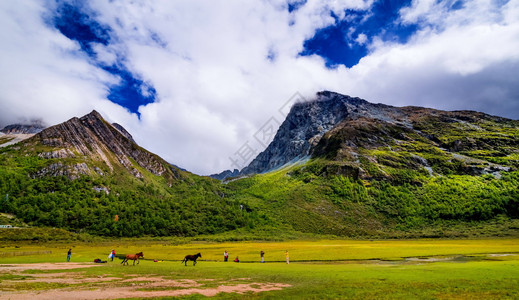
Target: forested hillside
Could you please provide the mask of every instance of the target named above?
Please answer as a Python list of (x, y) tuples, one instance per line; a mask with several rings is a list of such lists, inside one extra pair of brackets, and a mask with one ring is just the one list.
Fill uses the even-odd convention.
[[(273, 149), (266, 150), (257, 166), (271, 166), (277, 161), (293, 161), (268, 172), (221, 181), (192, 174), (171, 165), (137, 145), (125, 130), (108, 124), (96, 113), (52, 127), (23, 142), (0, 149), (0, 212), (14, 215), (18, 220), (32, 226), (46, 226), (103, 236), (193, 236), (203, 234), (246, 235), (250, 238), (268, 237), (275, 238), (287, 233), (322, 234), (361, 238), (487, 236), (516, 235), (519, 231), (519, 122), (469, 111), (447, 112), (415, 107), (399, 108), (377, 105), (328, 93), (326, 101), (345, 101), (347, 111), (324, 132), (314, 130), (325, 120), (316, 117), (310, 122), (283, 124)], [(303, 156), (282, 158), (284, 143), (296, 142), (310, 132)], [(302, 104), (303, 111), (314, 112), (323, 110), (307, 109)], [(290, 127), (301, 134), (288, 134)], [(268, 160), (270, 153), (275, 153), (276, 160)], [(317, 102), (307, 105), (311, 108), (322, 104)], [(362, 105), (364, 112), (360, 113), (357, 104)]]
[(429, 176), (427, 172), (406, 174), (398, 177), (397, 181), (382, 179), (365, 180), (341, 173), (343, 166), (335, 162), (319, 159), (314, 159), (299, 165), (292, 166), (268, 173), (230, 182), (227, 186), (234, 191), (234, 196), (238, 201), (247, 203), (253, 210), (268, 211), (270, 217), (290, 226), (296, 231), (354, 237), (441, 237), (454, 236), (507, 235), (519, 230), (519, 172), (514, 171), (502, 175), (499, 179), (491, 175), (474, 176), (470, 175), (441, 175)]
[(210, 178), (197, 176), (172, 166), (157, 156), (137, 146), (131, 138), (103, 120), (98, 113), (94, 112), (80, 119), (75, 118), (47, 129), (20, 143), (0, 149), (0, 212), (12, 214), (22, 221), (32, 226), (45, 226), (62, 228), (76, 232), (87, 232), (94, 235), (119, 236), (164, 235), (190, 236), (198, 234), (210, 234), (248, 226), (259, 216), (240, 209), (240, 205), (233, 199), (224, 197), (224, 190), (219, 181)]

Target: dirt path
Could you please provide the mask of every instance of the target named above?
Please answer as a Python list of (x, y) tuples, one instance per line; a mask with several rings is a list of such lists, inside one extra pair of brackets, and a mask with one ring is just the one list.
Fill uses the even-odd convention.
[[(14, 293), (0, 294), (0, 299), (23, 300), (21, 299), (34, 300), (36, 299), (41, 300), (76, 299), (107, 299), (130, 298), (145, 298), (173, 296), (183, 296), (197, 293), (206, 296), (214, 296), (220, 293), (240, 293), (251, 292), (256, 293), (266, 291), (279, 290), (291, 286), (287, 284), (273, 283), (249, 283), (245, 284), (239, 284), (231, 286), (221, 286), (214, 288), (208, 288), (204, 289), (196, 288), (191, 288), (171, 290), (149, 291), (136, 290), (147, 286), (131, 287), (123, 287), (105, 288), (94, 290), (51, 290), (38, 292)], [(173, 288), (176, 286), (168, 286)]]
[[(20, 299), (35, 300), (88, 299), (147, 298), (181, 296), (196, 294), (207, 296), (214, 296), (220, 293), (244, 293), (248, 292), (257, 293), (267, 291), (280, 290), (291, 285), (279, 283), (240, 283), (236, 281), (251, 280), (247, 278), (237, 279), (233, 282), (215, 287), (215, 280), (211, 279), (197, 281), (186, 279), (166, 279), (160, 276), (126, 275), (128, 278), (111, 277), (110, 275), (94, 277), (88, 276), (81, 272), (69, 272), (34, 274), (27, 275), (22, 271), (29, 270), (62, 270), (95, 267), (99, 264), (65, 263), (43, 263), (39, 264), (18, 264), (0, 265), (0, 273), (29, 277), (21, 279), (3, 280), (0, 289), (0, 300), (16, 300)], [(79, 286), (36, 291), (30, 291), (31, 284), (40, 282), (79, 285), (87, 282), (89, 286)], [(203, 288), (204, 283), (211, 282), (212, 287)]]
[(100, 264), (86, 263), (81, 263), (67, 262), (65, 263), (46, 263), (24, 264), (0, 264), (0, 272), (9, 271), (15, 271), (20, 272), (18, 271), (33, 270), (62, 270), (82, 268), (87, 268), (101, 266)]

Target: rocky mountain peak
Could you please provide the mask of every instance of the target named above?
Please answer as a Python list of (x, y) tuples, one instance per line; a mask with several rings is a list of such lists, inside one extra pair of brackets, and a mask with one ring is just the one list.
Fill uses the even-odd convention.
[[(267, 172), (271, 170), (307, 157), (322, 157), (343, 162), (357, 162), (359, 150), (363, 151), (383, 147), (390, 149), (396, 145), (410, 143), (414, 141), (436, 147), (447, 156), (452, 156), (455, 161), (461, 152), (468, 153), (472, 151), (494, 151), (495, 145), (506, 145), (512, 149), (518, 144), (516, 137), (500, 126), (517, 126), (514, 121), (471, 111), (460, 111), (450, 112), (419, 107), (395, 107), (382, 104), (374, 104), (359, 98), (355, 98), (328, 91), (317, 92), (314, 100), (294, 104), (289, 114), (278, 130), (271, 144), (238, 174), (243, 175)], [(480, 167), (464, 162), (464, 167), (474, 173), (481, 172)], [(503, 168), (491, 163), (487, 163), (490, 169)], [(479, 125), (483, 122), (507, 125)], [(419, 159), (425, 168), (429, 168), (429, 164)], [(496, 135), (492, 130), (502, 131)], [(458, 139), (451, 139), (452, 134)], [(514, 152), (503, 152), (509, 154)]]
[[(90, 166), (86, 163), (82, 163), (80, 168), (73, 168), (72, 173), (87, 174), (110, 172), (121, 166), (128, 170), (132, 175), (138, 178), (143, 176), (139, 168), (143, 168), (156, 175), (161, 175), (170, 179), (178, 176), (178, 171), (159, 157), (145, 150), (137, 145), (129, 133), (120, 125), (113, 126), (105, 120), (96, 110), (80, 118), (75, 117), (63, 123), (47, 128), (34, 136), (31, 141), (53, 148), (52, 151), (39, 153), (39, 157), (50, 158), (78, 158), (88, 162), (92, 161), (104, 163), (105, 172), (96, 167)], [(56, 174), (68, 171), (59, 170)], [(63, 169), (60, 165), (57, 169)], [(44, 171), (42, 175), (47, 175)]]
[(310, 155), (311, 148), (318, 144), (323, 135), (346, 118), (353, 119), (365, 117), (395, 122), (395, 117), (402, 115), (396, 108), (381, 104), (373, 104), (365, 100), (327, 91), (322, 91), (317, 93), (315, 98), (310, 101), (294, 104), (287, 117), (278, 130), (276, 135), (270, 145), (251, 162), (248, 166), (241, 170), (240, 174), (245, 175), (255, 173), (263, 173), (295, 160), (301, 159)]
[(92, 110), (90, 113), (80, 118), (84, 119), (91, 118), (99, 119), (103, 119), (102, 115), (97, 111), (96, 110)]
[(14, 124), (6, 126), (2, 129), (0, 131), (1, 132), (5, 134), (35, 134), (43, 130), (46, 127), (41, 123), (35, 123), (33, 124)]
[(29, 124), (14, 124), (5, 126), (4, 128), (0, 130), (0, 147), (6, 147), (18, 143), (31, 137), (35, 134), (42, 131), (46, 126), (40, 121), (34, 121)]
[(228, 170), (226, 170), (220, 173), (214, 174), (209, 175), (209, 177), (220, 180), (224, 180), (228, 178), (236, 177), (240, 175), (240, 171), (237, 169), (232, 170), (234, 171)]

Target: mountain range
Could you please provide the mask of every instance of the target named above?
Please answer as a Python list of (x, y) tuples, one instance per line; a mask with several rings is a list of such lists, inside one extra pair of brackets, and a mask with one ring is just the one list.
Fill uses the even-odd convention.
[[(0, 193), (5, 196), (0, 203), (0, 212), (9, 214), (32, 226), (50, 226), (99, 235), (117, 236), (214, 234), (232, 231), (261, 232), (290, 232), (375, 237), (472, 235), (476, 226), (488, 226), (490, 235), (516, 230), (519, 214), (519, 121), (507, 119), (471, 111), (450, 112), (418, 107), (396, 107), (378, 104), (328, 91), (316, 93), (315, 99), (294, 105), (269, 146), (242, 170), (226, 171), (212, 176), (225, 181), (196, 175), (178, 168), (136, 144), (131, 135), (120, 125), (107, 123), (96, 110), (80, 118), (73, 118), (63, 123), (33, 132), (24, 140), (10, 146), (13, 136), (24, 131), (23, 126), (4, 128), (0, 137)], [(445, 228), (457, 228), (454, 233)]]

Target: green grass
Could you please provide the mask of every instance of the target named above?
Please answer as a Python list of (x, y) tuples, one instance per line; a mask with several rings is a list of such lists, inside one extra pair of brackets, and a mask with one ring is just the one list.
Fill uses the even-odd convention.
[[(60, 271), (40, 271), (39, 273), (66, 272), (91, 278), (108, 277), (121, 278), (104, 283), (77, 284), (73, 287), (94, 289), (99, 287), (132, 286), (130, 282), (120, 281), (138, 276), (159, 277), (172, 280), (191, 279), (201, 284), (200, 289), (214, 288), (223, 285), (234, 285), (240, 283), (282, 283), (291, 285), (279, 291), (239, 294), (217, 294), (216, 299), (272, 298), (277, 299), (328, 299), (344, 298), (367, 299), (509, 299), (519, 297), (519, 239), (488, 239), (484, 240), (410, 240), (376, 241), (326, 240), (314, 241), (216, 243), (199, 242), (179, 245), (152, 243), (145, 240), (116, 240), (93, 244), (83, 243), (73, 246), (72, 262), (89, 262), (98, 257), (105, 259), (112, 247), (119, 253), (132, 253), (143, 250), (146, 258), (137, 266), (121, 266), (117, 260), (94, 268)], [(0, 263), (63, 262), (69, 245), (57, 244), (34, 245), (26, 244), (0, 248), (0, 252), (53, 250), (51, 255), (43, 255), (0, 257)], [(0, 291), (37, 289), (42, 290), (67, 288), (64, 284), (31, 282), (31, 272), (24, 272), (23, 275), (4, 275), (0, 277), (3, 282)], [(481, 259), (452, 262), (419, 262), (405, 261), (404, 257), (422, 257), (458, 255), (473, 255)], [(179, 262), (185, 254), (201, 252), (203, 257), (194, 268), (189, 262), (187, 267)], [(229, 252), (232, 259), (238, 254), (242, 263), (222, 262), (224, 249)], [(139, 285), (140, 291), (153, 291), (168, 290), (169, 288)], [(267, 263), (259, 264), (259, 250), (264, 250)], [(284, 261), (284, 250), (289, 250), (291, 262), (288, 266)], [(488, 257), (489, 253), (515, 253), (515, 255)], [(166, 260), (163, 262), (152, 262), (152, 258)], [(185, 298), (204, 298), (195, 294)], [(303, 260), (325, 260), (313, 262), (303, 262)], [(133, 283), (146, 284), (144, 279)], [(181, 289), (173, 286), (172, 291)], [(373, 261), (378, 258), (385, 261)], [(243, 261), (255, 261), (250, 264)]]
[[(259, 254), (261, 250), (265, 251), (265, 260), (271, 262), (285, 260), (285, 250), (289, 250), (291, 261), (307, 261), (368, 260), (372, 259), (397, 260), (408, 257), (436, 256), (441, 255), (468, 255), (494, 253), (519, 253), (519, 239), (488, 239), (478, 240), (464, 239), (458, 240), (440, 239), (402, 240), (326, 240), (271, 242), (227, 242), (223, 243), (207, 242), (192, 242), (184, 244), (176, 244), (173, 240), (169, 240), (121, 239), (94, 243), (76, 242), (64, 244), (60, 243), (11, 243), (0, 248), (0, 263), (22, 263), (61, 262), (65, 261), (67, 249), (72, 248), (72, 262), (92, 262), (96, 257), (105, 260), (111, 250), (115, 249), (117, 254), (125, 254), (143, 252), (145, 260), (151, 260), (180, 261), (187, 254), (202, 253), (201, 261), (223, 261), (223, 251), (227, 250), (232, 258), (239, 256), (242, 262), (259, 262)], [(11, 253), (36, 253), (33, 255), (7, 255)], [(51, 250), (50, 254), (40, 254)]]

